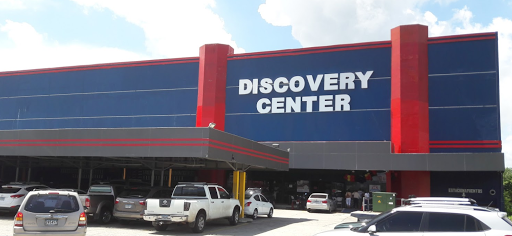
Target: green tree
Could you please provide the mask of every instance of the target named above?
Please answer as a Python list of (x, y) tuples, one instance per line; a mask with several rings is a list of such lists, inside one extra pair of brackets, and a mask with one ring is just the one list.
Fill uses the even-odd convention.
[(510, 168), (506, 168), (503, 174), (503, 183), (504, 191), (503, 195), (504, 195), (505, 208), (509, 216), (512, 215), (512, 169)]

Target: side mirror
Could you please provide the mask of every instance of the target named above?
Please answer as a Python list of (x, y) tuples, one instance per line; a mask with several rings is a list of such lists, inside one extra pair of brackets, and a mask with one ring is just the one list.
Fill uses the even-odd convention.
[(368, 233), (373, 234), (377, 232), (376, 230), (376, 226), (375, 225), (371, 225), (367, 230), (368, 230)]

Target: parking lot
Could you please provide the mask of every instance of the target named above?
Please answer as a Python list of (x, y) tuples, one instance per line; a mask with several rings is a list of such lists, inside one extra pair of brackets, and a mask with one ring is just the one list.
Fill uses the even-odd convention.
[[(92, 222), (88, 223), (87, 235), (92, 235), (96, 236), (103, 235), (121, 235), (125, 236), (138, 235), (238, 235), (278, 235), (282, 236), (311, 235), (332, 229), (339, 223), (355, 221), (356, 219), (352, 217), (347, 213), (326, 213), (320, 212), (308, 213), (307, 211), (297, 210), (276, 209), (273, 218), (260, 217), (253, 221), (250, 219), (244, 219), (245, 223), (240, 223), (236, 226), (230, 226), (227, 220), (208, 221), (205, 230), (203, 234), (193, 234), (187, 226), (172, 225), (168, 230), (160, 232), (155, 231), (149, 222), (135, 222), (129, 225), (122, 225), (116, 222), (106, 225), (102, 225)], [(0, 218), (0, 235), (12, 235), (13, 220), (14, 214), (1, 213)]]

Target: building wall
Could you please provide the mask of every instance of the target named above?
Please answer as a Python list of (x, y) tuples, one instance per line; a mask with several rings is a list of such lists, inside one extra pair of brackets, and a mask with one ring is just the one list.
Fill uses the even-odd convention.
[(0, 73), (0, 130), (31, 129), (93, 128), (148, 127), (194, 127), (196, 118), (198, 63), (173, 64), (97, 69), (92, 68), (84, 70), (46, 72), (29, 74), (23, 73)]

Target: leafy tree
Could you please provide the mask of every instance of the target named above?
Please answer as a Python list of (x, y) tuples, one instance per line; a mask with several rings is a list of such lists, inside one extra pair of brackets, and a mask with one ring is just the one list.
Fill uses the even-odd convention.
[(508, 215), (512, 215), (512, 169), (510, 168), (506, 168), (503, 174), (503, 182), (504, 194), (505, 208), (507, 212)]

